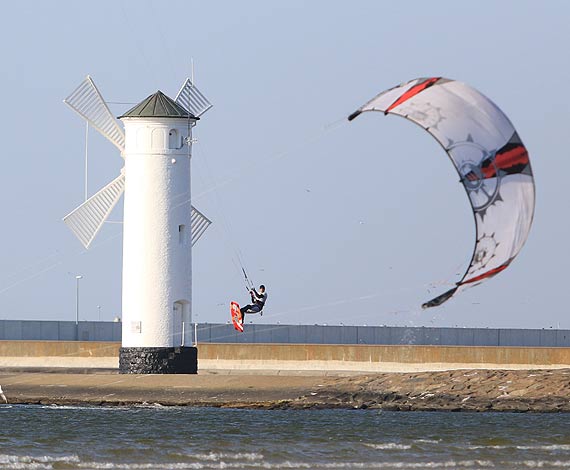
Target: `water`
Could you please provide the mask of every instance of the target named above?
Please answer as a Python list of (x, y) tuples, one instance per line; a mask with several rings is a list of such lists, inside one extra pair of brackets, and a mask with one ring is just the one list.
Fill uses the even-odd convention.
[(366, 410), (273, 411), (172, 407), (78, 407), (0, 406), (0, 469), (73, 469), (77, 468), (168, 469), (276, 468), (296, 469), (326, 468), (437, 469), (521, 469), (528, 468), (555, 469), (570, 467), (570, 416), (565, 414), (516, 414), (389, 412)]

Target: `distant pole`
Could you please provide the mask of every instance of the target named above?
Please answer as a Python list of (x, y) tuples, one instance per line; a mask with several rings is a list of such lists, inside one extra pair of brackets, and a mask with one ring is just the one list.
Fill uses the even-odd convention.
[(76, 316), (75, 320), (76, 330), (76, 339), (78, 342), (79, 338), (79, 331), (78, 327), (79, 317), (79, 282), (82, 277), (81, 275), (77, 275), (76, 278)]
[(89, 128), (89, 124), (90, 123), (86, 122), (85, 139), (85, 180), (84, 195), (84, 199), (87, 200), (88, 198), (88, 144)]
[(99, 305), (97, 305), (98, 313), (98, 321), (101, 321), (101, 306)]

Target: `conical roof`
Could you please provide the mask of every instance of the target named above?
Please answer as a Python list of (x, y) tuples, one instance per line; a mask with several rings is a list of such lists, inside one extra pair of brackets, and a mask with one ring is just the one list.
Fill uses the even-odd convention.
[(157, 117), (180, 118), (184, 118), (199, 119), (182, 107), (169, 97), (159, 90), (157, 92), (151, 95), (119, 117), (119, 119), (125, 117)]

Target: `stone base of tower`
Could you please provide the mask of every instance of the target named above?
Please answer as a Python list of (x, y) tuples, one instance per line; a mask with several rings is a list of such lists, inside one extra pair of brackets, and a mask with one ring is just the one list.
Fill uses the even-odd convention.
[(124, 374), (197, 374), (198, 363), (196, 347), (172, 347), (168, 348), (158, 347), (121, 347), (119, 357), (119, 373)]

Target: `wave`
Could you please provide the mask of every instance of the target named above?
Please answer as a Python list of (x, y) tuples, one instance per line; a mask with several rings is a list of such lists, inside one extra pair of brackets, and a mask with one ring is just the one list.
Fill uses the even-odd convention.
[[(194, 458), (203, 457), (203, 462), (180, 462), (174, 463), (140, 462), (136, 463), (98, 462), (80, 462), (78, 455), (72, 455), (56, 457), (50, 456), (36, 457), (30, 456), (0, 455), (0, 466), (4, 469), (50, 469), (63, 467), (68, 468), (140, 470), (147, 469), (165, 470), (169, 469), (178, 470), (226, 469), (231, 468), (254, 469), (335, 469), (354, 468), (358, 469), (375, 468), (388, 470), (393, 469), (428, 469), (451, 468), (484, 468), (493, 467), (492, 462), (476, 460), (433, 462), (299, 462), (293, 461), (271, 462), (263, 461), (263, 456), (254, 453), (230, 454), (195, 454)], [(531, 460), (528, 465), (522, 464), (528, 468), (532, 467)]]
[(230, 468), (253, 469), (261, 468), (266, 469), (335, 469), (354, 468), (365, 469), (370, 468), (387, 469), (428, 469), (451, 468), (471, 468), (478, 469), (495, 467), (492, 462), (479, 460), (466, 460), (464, 461), (426, 462), (323, 462), (304, 462), (286, 461), (273, 463), (269, 462), (226, 462), (222, 461), (215, 463), (167, 463), (163, 464), (149, 463), (115, 464), (117, 463), (86, 462), (78, 465), (82, 468), (105, 469), (113, 468), (133, 470), (152, 469), (160, 470), (165, 469), (226, 469)]
[[(125, 411), (129, 409), (127, 407), (115, 406), (86, 405), (62, 405), (53, 404), (49, 405), (42, 405), (38, 407), (42, 409), (55, 410), (77, 410), (100, 411), (114, 411), (118, 410), (121, 411)], [(30, 406), (29, 404), (24, 406)]]
[(62, 464), (69, 466), (74, 464), (76, 465), (80, 463), (80, 458), (76, 455), (52, 456), (38, 456), (20, 455), (0, 454), (0, 467), (3, 469), (54, 469), (54, 464), (58, 466)]
[(406, 450), (411, 449), (412, 446), (407, 444), (391, 443), (381, 443), (377, 444), (365, 443), (364, 445), (371, 448), (381, 450)]
[(255, 461), (263, 460), (264, 456), (258, 453), (216, 453), (212, 452), (207, 454), (196, 454), (188, 453), (188, 457), (198, 460), (211, 461), (220, 461), (224, 459), (234, 460), (238, 460)]
[[(465, 450), (516, 450), (539, 451), (570, 451), (570, 444), (542, 444), (528, 445), (506, 444), (494, 444), (486, 445), (482, 444), (472, 445), (466, 445), (449, 442), (445, 446)], [(386, 450), (410, 450), (414, 445), (429, 444), (441, 444), (442, 440), (422, 439), (416, 439), (411, 442), (411, 444), (391, 443), (365, 443), (364, 445), (373, 449)]]
[[(535, 468), (546, 469), (570, 468), (570, 460), (530, 460), (508, 461), (470, 460), (453, 460), (420, 462), (416, 461), (404, 462), (318, 462), (296, 461), (287, 460), (278, 462), (271, 462), (265, 461), (264, 456), (258, 453), (213, 453), (189, 454), (193, 461), (189, 462), (171, 462), (167, 463), (147, 462), (140, 462), (122, 463), (106, 461), (81, 461), (77, 455), (49, 456), (37, 456), (0, 454), (0, 467), (4, 469), (47, 469), (62, 468), (111, 469), (139, 470), (148, 469), (166, 470), (170, 469), (177, 470), (228, 469), (232, 468), (253, 469), (371, 469), (383, 469), (387, 470), (408, 469), (483, 469), (496, 467), (503, 468), (531, 469)], [(379, 444), (383, 448), (393, 448), (401, 445), (394, 443)], [(537, 446), (550, 449), (555, 446)]]
[(441, 443), (442, 440), (440, 439), (418, 439), (413, 441), (416, 443), (425, 444), (437, 444)]
[(570, 444), (550, 444), (546, 445), (469, 445), (461, 447), (470, 450), (485, 449), (504, 450), (508, 449), (525, 450), (547, 450), (545, 451), (561, 450), (570, 451)]
[(410, 450), (414, 445), (431, 444), (441, 444), (441, 439), (438, 440), (434, 439), (415, 439), (409, 444), (391, 442), (385, 443), (365, 443), (364, 445), (371, 448), (381, 450)]
[(566, 468), (570, 467), (570, 461), (555, 461), (533, 460), (526, 460), (522, 461), (508, 462), (517, 468), (539, 468), (543, 469), (556, 468)]

